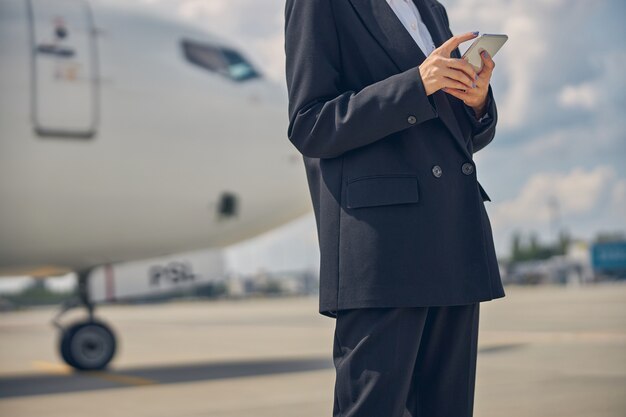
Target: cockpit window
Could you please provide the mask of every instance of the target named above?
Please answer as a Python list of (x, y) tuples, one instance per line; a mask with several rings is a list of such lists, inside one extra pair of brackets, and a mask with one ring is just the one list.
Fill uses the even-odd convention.
[(258, 78), (262, 75), (255, 70), (253, 66), (240, 54), (236, 51), (229, 48), (183, 39), (181, 42), (185, 57), (188, 61), (205, 69), (216, 72), (236, 81), (242, 81), (254, 78)]

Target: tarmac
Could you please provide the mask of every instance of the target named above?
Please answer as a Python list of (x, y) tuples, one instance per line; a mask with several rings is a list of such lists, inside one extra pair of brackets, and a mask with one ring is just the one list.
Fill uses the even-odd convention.
[[(332, 415), (334, 368), (331, 360), (334, 320), (318, 314), (317, 296), (207, 301), (179, 301), (161, 304), (97, 306), (96, 315), (111, 325), (118, 338), (118, 352), (107, 371), (76, 372), (63, 363), (57, 351), (58, 331), (50, 323), (58, 308), (48, 307), (0, 314), (0, 415), (9, 417), (104, 417), (324, 417)], [(474, 417), (625, 417), (626, 411), (626, 283), (608, 283), (579, 287), (563, 286), (505, 287), (506, 298), (481, 303), (475, 410)], [(62, 321), (68, 322), (84, 316), (83, 311), (72, 311)]]

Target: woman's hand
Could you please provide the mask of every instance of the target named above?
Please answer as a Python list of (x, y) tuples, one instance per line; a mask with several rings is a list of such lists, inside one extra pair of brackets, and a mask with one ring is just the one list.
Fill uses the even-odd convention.
[[(420, 73), (425, 89), (427, 95), (430, 95), (440, 89), (444, 89), (447, 93), (451, 88), (456, 92), (475, 90), (476, 83), (479, 78), (473, 67), (465, 59), (450, 58), (451, 52), (458, 47), (460, 43), (475, 38), (479, 32), (468, 32), (468, 33), (453, 36), (432, 52), (419, 66)], [(478, 103), (478, 96), (473, 94), (467, 97), (471, 102)]]
[(489, 55), (487, 51), (482, 50), (480, 55), (483, 62), (483, 66), (478, 74), (478, 78), (476, 81), (476, 88), (443, 88), (444, 91), (461, 100), (467, 105), (473, 108), (477, 118), (482, 116), (484, 113), (486, 105), (486, 99), (491, 76), (495, 65), (495, 63)]

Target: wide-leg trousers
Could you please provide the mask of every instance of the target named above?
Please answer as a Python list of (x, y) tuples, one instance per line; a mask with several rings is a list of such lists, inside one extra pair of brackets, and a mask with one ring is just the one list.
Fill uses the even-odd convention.
[(473, 417), (479, 313), (479, 303), (465, 305), (426, 307), (380, 308), (360, 308), (339, 310), (336, 318), (333, 351), (333, 359), (336, 372), (334, 395), (333, 417)]

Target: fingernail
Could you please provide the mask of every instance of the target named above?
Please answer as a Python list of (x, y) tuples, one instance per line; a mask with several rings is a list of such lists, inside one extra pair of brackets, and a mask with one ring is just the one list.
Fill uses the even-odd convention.
[(472, 88), (475, 88), (476, 86), (476, 84), (474, 83), (472, 83)]
[(488, 58), (489, 56), (488, 52), (485, 50), (483, 50), (482, 53), (484, 57)]
[(478, 35), (479, 31), (475, 31), (471, 33), (475, 34), (473, 35)]
[(475, 75), (475, 80), (479, 79), (478, 78), (478, 76), (476, 73)]

